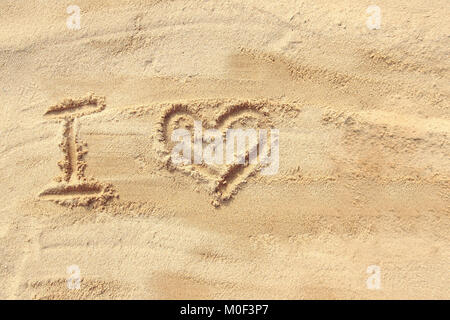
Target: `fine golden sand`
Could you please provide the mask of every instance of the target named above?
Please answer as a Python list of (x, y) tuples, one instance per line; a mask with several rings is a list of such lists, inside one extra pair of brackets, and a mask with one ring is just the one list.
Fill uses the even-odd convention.
[[(246, 1), (118, 0), (53, 0), (25, 1), (1, 0), (0, 5), (0, 137), (0, 298), (28, 299), (287, 299), (439, 299), (450, 299), (450, 105), (450, 29), (448, 0), (349, 1), (251, 0)], [(234, 166), (201, 164), (173, 166), (169, 156), (174, 143), (169, 139), (175, 128), (190, 128), (196, 119), (210, 128), (275, 128), (279, 130), (279, 171), (273, 175), (263, 175), (257, 165)], [(368, 7), (374, 3), (382, 10), (380, 28), (368, 29)], [(80, 30), (69, 28), (67, 6), (80, 6)], [(68, 289), (68, 266), (79, 267), (80, 289)], [(368, 289), (368, 266), (379, 266), (379, 288)]]

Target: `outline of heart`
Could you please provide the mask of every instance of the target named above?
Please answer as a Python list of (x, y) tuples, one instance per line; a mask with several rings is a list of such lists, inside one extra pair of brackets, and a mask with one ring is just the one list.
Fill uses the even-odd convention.
[[(231, 199), (238, 191), (240, 186), (246, 182), (248, 178), (261, 169), (262, 164), (249, 164), (248, 159), (249, 151), (255, 148), (259, 148), (260, 152), (265, 146), (258, 143), (247, 150), (245, 155), (246, 161), (245, 165), (239, 164), (232, 164), (214, 165), (220, 169), (216, 172), (212, 171), (213, 166), (205, 164), (174, 165), (171, 160), (170, 136), (170, 132), (178, 127), (169, 125), (176, 123), (175, 119), (187, 118), (193, 122), (196, 120), (201, 120), (203, 125), (203, 129), (217, 129), (221, 131), (224, 139), (226, 131), (235, 123), (251, 116), (258, 121), (258, 127), (252, 129), (265, 129), (259, 125), (260, 121), (264, 121), (266, 127), (270, 127), (270, 119), (267, 111), (264, 110), (265, 106), (265, 102), (255, 102), (245, 101), (225, 104), (217, 103), (198, 104), (186, 103), (175, 103), (168, 106), (163, 112), (160, 120), (157, 125), (156, 140), (158, 146), (157, 150), (161, 158), (162, 163), (170, 170), (177, 170), (191, 176), (199, 182), (205, 182), (209, 185), (208, 190), (213, 197), (211, 203), (217, 207)], [(215, 120), (209, 121), (202, 121), (206, 118), (200, 114), (208, 107), (208, 111), (214, 110), (216, 114)], [(213, 107), (219, 107), (223, 111), (219, 113)]]

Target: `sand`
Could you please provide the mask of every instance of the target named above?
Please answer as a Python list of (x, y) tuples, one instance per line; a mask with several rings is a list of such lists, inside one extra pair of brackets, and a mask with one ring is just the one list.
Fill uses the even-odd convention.
[[(351, 1), (182, 1), (60, 0), (22, 1), (4, 0), (0, 2), (0, 104), (2, 108), (0, 154), (0, 299), (301, 299), (450, 299), (450, 209), (449, 8), (447, 0)], [(279, 172), (264, 176), (258, 166), (194, 165), (175, 166), (170, 162), (171, 132), (183, 124), (189, 129), (195, 119), (212, 128), (253, 127), (279, 129)], [(382, 10), (379, 29), (368, 29), (366, 8), (374, 3)], [(80, 30), (70, 29), (66, 23), (70, 4), (81, 8)], [(73, 276), (68, 267), (78, 268), (79, 289), (69, 289)]]

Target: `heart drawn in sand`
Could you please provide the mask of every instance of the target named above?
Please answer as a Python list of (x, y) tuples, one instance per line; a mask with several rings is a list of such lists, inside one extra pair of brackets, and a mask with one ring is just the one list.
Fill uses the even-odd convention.
[[(264, 155), (270, 154), (268, 139), (270, 124), (268, 113), (264, 111), (264, 103), (243, 102), (225, 105), (209, 103), (187, 104), (173, 104), (167, 107), (163, 113), (157, 128), (157, 138), (158, 150), (162, 160), (169, 169), (178, 170), (193, 177), (199, 183), (206, 184), (208, 190), (213, 197), (212, 204), (218, 206), (231, 198), (248, 178), (259, 170), (263, 170), (266, 164)], [(180, 132), (185, 133), (183, 146), (187, 146), (187, 152), (180, 156), (175, 151), (180, 144), (179, 137)], [(238, 147), (239, 139), (245, 142)], [(216, 134), (211, 137), (212, 131)]]

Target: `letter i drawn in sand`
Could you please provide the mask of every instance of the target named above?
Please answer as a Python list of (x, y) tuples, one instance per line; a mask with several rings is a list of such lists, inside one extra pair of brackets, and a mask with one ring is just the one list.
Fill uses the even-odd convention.
[(96, 179), (85, 176), (86, 163), (84, 161), (84, 156), (87, 152), (86, 144), (81, 142), (77, 133), (77, 127), (78, 118), (102, 111), (106, 106), (103, 98), (91, 95), (85, 98), (76, 100), (71, 99), (67, 99), (60, 103), (49, 108), (44, 116), (56, 119), (63, 122), (63, 138), (60, 147), (64, 155), (64, 159), (58, 163), (63, 175), (55, 177), (55, 181), (39, 194), (40, 199), (53, 201), (59, 204), (71, 207), (78, 206), (96, 206), (103, 205), (111, 199), (117, 197), (117, 193), (113, 189), (112, 185), (98, 182)]

